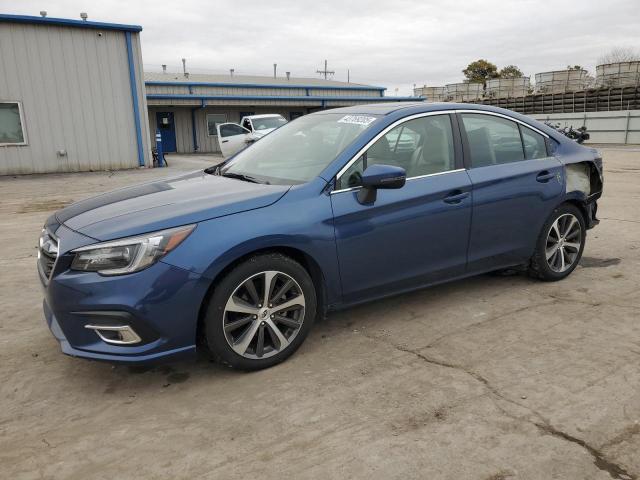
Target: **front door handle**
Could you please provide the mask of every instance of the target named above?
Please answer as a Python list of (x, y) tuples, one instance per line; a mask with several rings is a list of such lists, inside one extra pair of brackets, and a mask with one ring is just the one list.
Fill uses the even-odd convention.
[(230, 140), (222, 140), (221, 143), (226, 143)]
[(455, 190), (451, 192), (442, 200), (446, 203), (451, 204), (459, 204), (463, 200), (469, 196), (469, 192), (463, 192), (459, 190)]
[(538, 182), (545, 183), (555, 177), (555, 174), (548, 171), (542, 171), (537, 175), (536, 179)]

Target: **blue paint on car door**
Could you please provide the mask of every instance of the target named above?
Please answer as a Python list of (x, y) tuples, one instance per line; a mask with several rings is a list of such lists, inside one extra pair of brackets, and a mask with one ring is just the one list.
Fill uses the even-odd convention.
[(374, 205), (361, 205), (357, 199), (357, 191), (344, 191), (331, 194), (339, 264), (343, 288), (343, 298), (346, 303), (356, 302), (367, 298), (389, 294), (461, 275), (465, 269), (471, 214), (471, 182), (465, 170), (458, 170), (421, 178), (409, 179), (404, 187), (396, 190), (379, 190)]
[[(558, 203), (564, 190), (563, 167), (559, 160), (548, 154), (543, 136), (524, 126), (502, 117), (475, 113), (460, 115), (465, 152), (465, 162), (469, 168), (468, 173), (473, 185), (473, 209), (467, 268), (470, 273), (491, 270), (524, 263), (533, 255), (536, 242), (543, 224)], [(525, 132), (525, 142), (521, 132)]]
[(562, 167), (556, 158), (546, 158), (478, 168), (469, 170), (469, 175), (473, 184), (473, 215), (469, 251), (469, 267), (470, 271), (491, 269), (522, 263), (529, 259), (533, 253), (538, 236), (544, 222), (556, 205), (563, 190)]
[(176, 140), (174, 116), (174, 112), (157, 112), (156, 115), (157, 123), (157, 127), (160, 131), (161, 135), (163, 150), (165, 152), (176, 152)]

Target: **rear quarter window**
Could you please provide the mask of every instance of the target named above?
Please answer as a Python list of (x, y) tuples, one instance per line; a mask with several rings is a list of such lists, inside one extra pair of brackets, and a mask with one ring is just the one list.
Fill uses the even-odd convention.
[(520, 125), (525, 156), (526, 160), (544, 158), (548, 156), (547, 149), (547, 145), (544, 136), (522, 125)]

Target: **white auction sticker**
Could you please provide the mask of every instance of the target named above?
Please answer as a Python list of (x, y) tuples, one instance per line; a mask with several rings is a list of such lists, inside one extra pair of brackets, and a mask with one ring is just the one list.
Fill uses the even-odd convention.
[(351, 124), (362, 125), (366, 126), (370, 124), (376, 120), (376, 117), (367, 116), (363, 115), (347, 115), (338, 120), (338, 123), (346, 123)]

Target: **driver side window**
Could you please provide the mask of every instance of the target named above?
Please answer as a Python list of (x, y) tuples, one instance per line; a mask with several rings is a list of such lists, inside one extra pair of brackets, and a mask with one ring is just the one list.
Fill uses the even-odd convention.
[(454, 148), (452, 127), (450, 118), (448, 114), (442, 114), (419, 118), (402, 123), (391, 130), (377, 141), (355, 162), (346, 170), (336, 183), (336, 189), (352, 188), (360, 186), (363, 173), (367, 167), (376, 164), (392, 165), (404, 168), (408, 178), (438, 173), (454, 169)]

